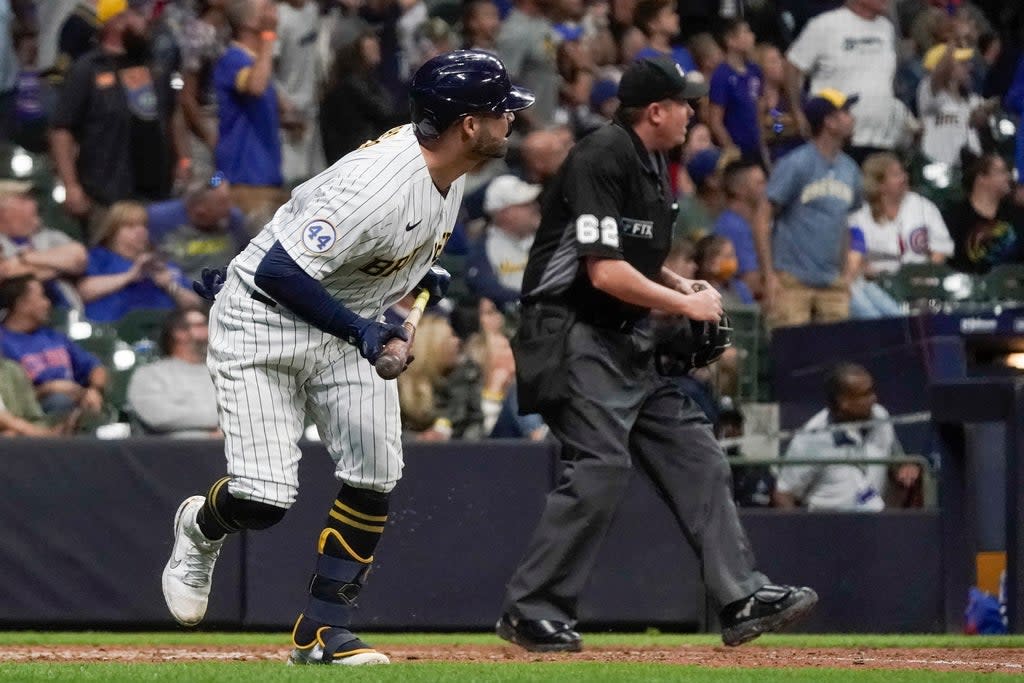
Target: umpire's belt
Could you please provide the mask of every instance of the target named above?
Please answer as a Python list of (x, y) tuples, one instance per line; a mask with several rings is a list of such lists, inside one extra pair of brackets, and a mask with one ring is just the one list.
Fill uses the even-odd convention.
[(636, 325), (636, 320), (605, 316), (600, 315), (590, 311), (583, 311), (559, 301), (545, 300), (539, 300), (527, 301), (523, 303), (524, 307), (531, 306), (542, 310), (546, 308), (553, 308), (565, 310), (572, 310), (576, 320), (593, 327), (628, 334), (632, 332)]

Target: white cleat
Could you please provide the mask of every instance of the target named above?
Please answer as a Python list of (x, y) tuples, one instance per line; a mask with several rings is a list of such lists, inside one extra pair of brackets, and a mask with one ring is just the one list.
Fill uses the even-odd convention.
[(196, 516), (206, 500), (201, 496), (191, 496), (180, 505), (174, 518), (174, 543), (171, 555), (162, 575), (162, 586), (166, 604), (173, 617), (183, 626), (194, 626), (201, 622), (206, 614), (213, 570), (224, 540), (211, 541), (204, 536), (196, 523)]
[(333, 658), (325, 658), (324, 649), (319, 643), (310, 648), (294, 648), (287, 661), (287, 665), (345, 665), (352, 666), (390, 664), (389, 658), (381, 652), (368, 648), (362, 648), (354, 650), (350, 654), (342, 653), (335, 654)]

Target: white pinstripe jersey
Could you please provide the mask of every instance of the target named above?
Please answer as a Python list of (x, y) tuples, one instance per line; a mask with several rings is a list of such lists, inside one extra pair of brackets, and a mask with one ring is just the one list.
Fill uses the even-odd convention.
[(465, 179), (460, 177), (443, 197), (434, 185), (411, 125), (396, 128), (349, 154), (312, 179), (295, 188), (290, 199), (229, 267), (250, 288), (256, 289), (253, 276), (267, 251), (278, 241), (305, 272), (321, 282), (330, 295), (361, 316), (375, 319), (417, 285), (443, 250), (451, 234), (461, 205)]

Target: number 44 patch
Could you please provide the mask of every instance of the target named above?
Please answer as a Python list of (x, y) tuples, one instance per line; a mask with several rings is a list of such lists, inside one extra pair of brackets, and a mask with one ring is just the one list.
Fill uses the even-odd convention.
[(311, 222), (303, 228), (302, 240), (304, 245), (308, 250), (318, 254), (326, 252), (333, 246), (336, 241), (337, 237), (335, 229), (331, 224), (323, 220), (318, 219)]

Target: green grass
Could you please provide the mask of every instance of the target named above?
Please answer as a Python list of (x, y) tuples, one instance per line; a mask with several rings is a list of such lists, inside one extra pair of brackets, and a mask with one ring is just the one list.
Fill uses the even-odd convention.
[[(89, 683), (180, 682), (252, 683), (301, 681), (307, 683), (334, 681), (372, 682), (433, 683), (450, 681), (487, 683), (511, 681), (532, 683), (652, 681), (755, 683), (967, 683), (979, 681), (1021, 680), (1019, 675), (954, 672), (828, 669), (718, 668), (651, 662), (542, 661), (534, 662), (469, 663), (449, 662), (401, 662), (390, 666), (338, 671), (336, 667), (287, 667), (275, 661), (228, 661), (149, 663), (48, 663), (44, 662), (0, 664), (0, 682), (72, 681)], [(0, 646), (27, 646), (39, 651), (64, 645), (91, 645), (112, 647), (239, 646), (289, 646), (287, 633), (239, 633), (186, 631), (137, 633), (0, 631)], [(953, 635), (810, 635), (788, 634), (765, 636), (743, 649), (782, 647), (807, 648), (919, 648), (1024, 647), (1024, 636), (972, 637)], [(644, 633), (586, 633), (587, 645), (623, 648), (720, 645), (717, 635), (669, 634), (652, 631)], [(364, 635), (368, 641), (387, 651), (388, 646), (463, 645), (495, 645), (503, 641), (488, 633), (463, 634), (384, 633)]]
[[(183, 630), (167, 632), (121, 632), (65, 631), (47, 632), (25, 631), (0, 631), (0, 645), (117, 645), (128, 646), (157, 644), (166, 646), (209, 645), (288, 645), (288, 633), (247, 633)], [(939, 634), (906, 635), (866, 634), (805, 635), (800, 634), (778, 634), (761, 637), (744, 647), (800, 647), (929, 648), (1024, 648), (1024, 636), (971, 636)], [(715, 646), (721, 644), (720, 637), (712, 634), (677, 634), (652, 631), (641, 633), (604, 633), (584, 631), (584, 644), (595, 646), (650, 647), (673, 647), (683, 645)], [(502, 642), (492, 633), (377, 633), (359, 632), (363, 639), (377, 646), (446, 644), (451, 645), (494, 645)]]
[(990, 674), (944, 673), (908, 671), (848, 671), (829, 669), (784, 670), (720, 669), (659, 664), (581, 662), (577, 663), (511, 664), (494, 665), (441, 663), (399, 664), (340, 672), (334, 668), (324, 667), (287, 668), (280, 664), (262, 662), (258, 663), (138, 664), (51, 665), (32, 664), (0, 666), (0, 681), (31, 683), (35, 681), (65, 681), (106, 683), (151, 682), (178, 682), (254, 683), (269, 681), (316, 683), (328, 681), (426, 683), (450, 681), (470, 681), (484, 683), (512, 681), (545, 683), (571, 681), (602, 683), (671, 681), (719, 683), (968, 683), (1008, 679)]

